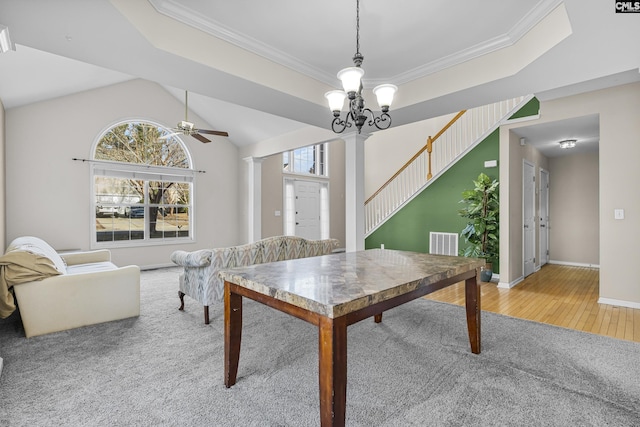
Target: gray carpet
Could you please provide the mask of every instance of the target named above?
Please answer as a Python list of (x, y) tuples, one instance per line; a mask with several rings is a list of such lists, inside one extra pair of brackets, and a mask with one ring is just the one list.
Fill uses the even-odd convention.
[[(0, 355), (5, 361), (0, 383), (0, 426), (10, 426), (315, 426), (319, 425), (317, 366), (317, 334), (313, 326), (245, 299), (243, 339), (237, 385), (227, 390), (223, 384), (223, 330), (221, 306), (213, 307), (211, 325), (203, 325), (202, 306), (187, 298), (185, 313), (177, 311), (177, 268), (142, 272), (141, 317), (26, 339), (16, 316), (0, 321)], [(464, 312), (460, 307), (423, 300), (417, 300), (385, 313), (383, 323), (376, 325), (370, 318), (348, 328), (347, 426), (640, 426), (640, 345), (633, 343), (562, 329), (483, 312), (483, 353), (474, 356), (469, 350)]]

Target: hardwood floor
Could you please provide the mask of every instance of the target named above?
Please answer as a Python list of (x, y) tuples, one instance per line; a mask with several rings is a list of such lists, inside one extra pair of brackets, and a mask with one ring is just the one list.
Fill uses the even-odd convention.
[[(547, 264), (538, 271), (511, 289), (499, 289), (496, 283), (481, 283), (481, 306), (482, 310), (558, 326), (636, 342), (640, 342), (640, 309), (634, 309), (597, 303), (599, 283), (599, 270), (590, 268), (560, 266)], [(462, 282), (426, 296), (428, 299), (460, 305), (464, 305), (464, 283)]]

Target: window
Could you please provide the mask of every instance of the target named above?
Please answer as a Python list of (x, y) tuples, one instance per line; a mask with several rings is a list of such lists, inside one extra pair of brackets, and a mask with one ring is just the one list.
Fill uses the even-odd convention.
[(300, 148), (283, 153), (283, 172), (311, 175), (326, 177), (328, 176), (327, 163), (327, 158), (328, 144), (324, 143), (311, 146)]
[(182, 142), (162, 126), (142, 121), (128, 121), (114, 126), (104, 133), (97, 143), (91, 168), (91, 175), (93, 187), (92, 202), (95, 208), (94, 233), (94, 246), (125, 246), (164, 243), (174, 243), (178, 240), (192, 240), (194, 173), (188, 153)]

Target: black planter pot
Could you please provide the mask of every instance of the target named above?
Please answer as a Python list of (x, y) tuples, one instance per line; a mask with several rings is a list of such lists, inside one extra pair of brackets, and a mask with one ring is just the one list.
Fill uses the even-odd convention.
[(493, 272), (492, 271), (492, 266), (489, 262), (481, 269), (480, 276), (480, 281), (483, 282), (488, 282), (491, 280)]

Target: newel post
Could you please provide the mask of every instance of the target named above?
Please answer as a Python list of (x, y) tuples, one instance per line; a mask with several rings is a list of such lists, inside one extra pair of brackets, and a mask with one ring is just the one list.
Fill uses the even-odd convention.
[(431, 136), (429, 136), (427, 140), (428, 163), (428, 169), (427, 180), (430, 180), (432, 177), (432, 171), (431, 158), (433, 141)]

